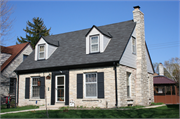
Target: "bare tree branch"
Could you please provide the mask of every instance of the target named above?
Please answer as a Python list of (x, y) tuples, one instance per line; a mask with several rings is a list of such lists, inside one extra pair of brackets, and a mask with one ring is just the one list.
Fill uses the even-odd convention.
[(0, 36), (1, 40), (0, 44), (3, 44), (4, 37), (8, 35), (12, 29), (12, 22), (15, 21), (10, 18), (10, 17), (12, 13), (14, 8), (13, 7), (8, 5), (8, 0), (0, 0), (0, 30), (1, 28), (0, 32)]

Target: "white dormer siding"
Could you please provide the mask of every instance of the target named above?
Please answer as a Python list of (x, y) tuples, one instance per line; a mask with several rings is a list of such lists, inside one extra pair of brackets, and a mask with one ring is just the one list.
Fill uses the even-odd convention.
[(136, 68), (136, 53), (133, 52), (133, 48), (132, 41), (133, 37), (136, 38), (136, 34), (134, 29), (132, 36), (130, 38), (130, 40), (129, 40), (124, 52), (121, 59), (120, 59), (119, 63), (123, 65), (130, 66), (128, 67)]
[(39, 59), (39, 47), (40, 45), (44, 45), (45, 49), (44, 59), (47, 59), (50, 57), (57, 48), (58, 47), (49, 44), (42, 38), (40, 38), (39, 42), (36, 44), (35, 49), (35, 61), (39, 60), (43, 60), (43, 59)]
[(92, 53), (90, 49), (91, 46), (90, 41), (90, 37), (92, 36), (96, 36), (96, 34), (99, 38), (99, 51), (100, 53), (104, 52), (107, 46), (111, 39), (105, 36), (94, 27), (92, 29), (86, 37), (86, 54), (88, 54)]

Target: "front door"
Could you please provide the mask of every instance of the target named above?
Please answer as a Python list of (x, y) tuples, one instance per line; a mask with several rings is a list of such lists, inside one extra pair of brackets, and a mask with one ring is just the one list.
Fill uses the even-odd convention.
[(56, 76), (56, 83), (55, 90), (56, 88), (55, 93), (55, 101), (58, 102), (65, 102), (65, 75), (60, 75)]

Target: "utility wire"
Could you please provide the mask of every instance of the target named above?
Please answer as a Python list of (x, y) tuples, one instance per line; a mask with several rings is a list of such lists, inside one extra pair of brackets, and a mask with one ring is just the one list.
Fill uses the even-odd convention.
[(172, 48), (176, 47), (180, 47), (178, 46), (169, 46), (171, 47), (166, 47), (154, 48), (151, 49), (151, 48), (148, 50), (153, 50), (160, 49), (170, 48), (174, 47)]

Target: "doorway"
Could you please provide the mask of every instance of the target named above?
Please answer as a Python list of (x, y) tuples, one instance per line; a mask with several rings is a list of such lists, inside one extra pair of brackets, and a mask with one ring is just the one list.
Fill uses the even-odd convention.
[(55, 95), (55, 101), (58, 102), (65, 102), (65, 75), (57, 75), (56, 78)]

